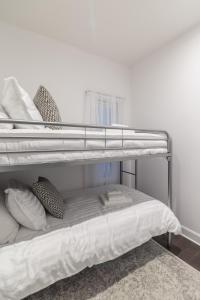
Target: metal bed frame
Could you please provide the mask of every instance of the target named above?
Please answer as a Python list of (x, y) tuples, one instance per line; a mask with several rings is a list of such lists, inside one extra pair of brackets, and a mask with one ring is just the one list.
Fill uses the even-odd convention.
[[(79, 151), (104, 151), (125, 149), (126, 150), (136, 150), (136, 148), (123, 148), (123, 143), (124, 139), (129, 140), (128, 138), (124, 138), (124, 131), (134, 131), (135, 133), (166, 134), (167, 148), (167, 153), (159, 154), (137, 155), (133, 155), (113, 158), (97, 159), (88, 159), (84, 162), (78, 162), (77, 164), (85, 164), (102, 162), (115, 161), (120, 161), (120, 184), (122, 184), (123, 174), (126, 173), (135, 176), (135, 190), (138, 186), (138, 159), (149, 158), (162, 157), (167, 160), (168, 184), (168, 199), (167, 204), (172, 210), (172, 163), (171, 144), (171, 140), (168, 133), (162, 130), (151, 130), (137, 129), (128, 127), (116, 126), (100, 126), (88, 124), (81, 124), (60, 122), (30, 121), (19, 120), (9, 119), (0, 119), (0, 123), (9, 124), (32, 125), (54, 126), (70, 128), (77, 128), (84, 129), (84, 137), (65, 138), (68, 139), (84, 139), (84, 149), (74, 150), (70, 149), (60, 150), (36, 150), (32, 151), (28, 150), (22, 152), (24, 153), (49, 152), (61, 151), (59, 152), (72, 151), (70, 152)], [(86, 141), (91, 139), (100, 140), (105, 140), (105, 148), (86, 149)], [(135, 173), (123, 170), (123, 160), (135, 160)], [(90, 129), (95, 129), (104, 130), (104, 137), (88, 137), (86, 131)], [(122, 130), (122, 138), (107, 138), (107, 129), (118, 130)], [(122, 140), (122, 148), (107, 148), (107, 140), (113, 140)], [(39, 165), (37, 164), (24, 165), (20, 165), (14, 166), (14, 169), (21, 170), (35, 166), (37, 167)], [(41, 166), (48, 166), (57, 165), (65, 163), (67, 164), (69, 163), (64, 161), (60, 162), (55, 162), (45, 163)], [(11, 166), (0, 166), (0, 172), (12, 171)], [(171, 232), (168, 235), (168, 248), (171, 244)], [(18, 153), (10, 151), (12, 152), (6, 152), (7, 153)], [(30, 136), (27, 138), (36, 138)], [(0, 156), (2, 153), (6, 154), (4, 152), (0, 152)], [(8, 138), (6, 136), (0, 138)], [(71, 164), (76, 164), (75, 161)], [(49, 136), (48, 139), (52, 139)], [(150, 140), (155, 140), (153, 139), (147, 139)]]

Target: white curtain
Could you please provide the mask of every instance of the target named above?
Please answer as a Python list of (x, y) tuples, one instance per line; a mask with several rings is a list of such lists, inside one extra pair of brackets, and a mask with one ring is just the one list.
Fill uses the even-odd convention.
[[(123, 120), (123, 98), (94, 92), (88, 90), (85, 95), (84, 118), (84, 123), (109, 126), (113, 124), (122, 124)], [(113, 181), (116, 181), (116, 177), (119, 172), (118, 164), (114, 163), (102, 163), (94, 166), (90, 166), (85, 168), (85, 184), (88, 185), (107, 184)]]
[(122, 124), (123, 120), (123, 98), (109, 95), (105, 95), (103, 94), (90, 91), (87, 91), (85, 97), (85, 101), (84, 122), (87, 123), (99, 125), (106, 125), (108, 126), (114, 124)]

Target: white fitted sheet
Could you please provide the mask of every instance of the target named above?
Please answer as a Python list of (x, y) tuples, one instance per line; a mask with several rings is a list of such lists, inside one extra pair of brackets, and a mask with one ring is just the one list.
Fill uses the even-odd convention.
[[(113, 259), (136, 247), (149, 240), (152, 236), (162, 234), (168, 231), (176, 234), (180, 233), (181, 229), (179, 222), (171, 210), (164, 204), (138, 191), (132, 190), (122, 186), (116, 185), (110, 185), (86, 191), (71, 192), (71, 198), (66, 201), (66, 213), (64, 221), (65, 227), (53, 231), (26, 241), (23, 241), (0, 249), (0, 299), (20, 299), (49, 285), (60, 279), (74, 275), (87, 267)], [(100, 193), (117, 189), (122, 191), (132, 197), (133, 203), (131, 206), (114, 211), (104, 211), (100, 205), (97, 196)], [(48, 222), (51, 229), (59, 228), (55, 226), (64, 227), (54, 218)]]
[[(109, 159), (120, 157), (132, 156), (136, 155), (159, 154), (167, 153), (167, 138), (165, 134), (136, 133), (135, 131), (123, 130), (123, 140), (122, 138), (122, 130), (116, 129), (108, 129), (106, 134), (107, 140), (101, 139), (105, 137), (105, 130), (87, 130), (86, 136), (84, 130), (70, 129), (66, 130), (36, 129), (14, 129), (10, 130), (2, 129), (0, 132), (0, 165), (2, 166), (46, 163), (64, 161), (68, 162), (81, 161), (92, 159), (100, 160), (104, 158)], [(85, 149), (88, 151), (83, 151)]]

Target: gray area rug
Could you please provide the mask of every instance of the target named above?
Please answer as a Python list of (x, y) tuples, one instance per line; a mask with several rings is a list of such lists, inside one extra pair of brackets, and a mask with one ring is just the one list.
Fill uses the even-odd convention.
[(88, 299), (93, 300), (148, 300), (200, 300), (200, 273), (185, 263), (152, 240), (133, 250), (119, 258), (109, 262), (85, 270), (73, 277), (62, 280), (43, 290), (25, 299), (27, 300), (84, 300)]

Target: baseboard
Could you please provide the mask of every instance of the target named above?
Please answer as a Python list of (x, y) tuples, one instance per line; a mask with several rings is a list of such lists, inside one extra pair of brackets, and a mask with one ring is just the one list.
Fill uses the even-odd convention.
[(182, 226), (182, 235), (193, 242), (199, 245), (200, 247), (200, 234), (184, 226)]

